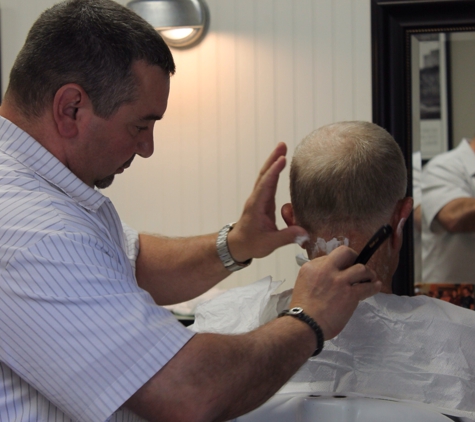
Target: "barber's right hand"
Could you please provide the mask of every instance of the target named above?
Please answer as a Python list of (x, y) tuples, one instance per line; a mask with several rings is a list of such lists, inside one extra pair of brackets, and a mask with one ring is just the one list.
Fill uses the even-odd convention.
[[(358, 254), (349, 247), (340, 246), (328, 255), (314, 259), (303, 265), (296, 281), (290, 306), (293, 307), (298, 306), (303, 308), (305, 313), (312, 317), (323, 330), (325, 340), (330, 339), (340, 333), (352, 315), (359, 302), (379, 292), (381, 288), (381, 281), (377, 280), (377, 276), (375, 272), (366, 266), (359, 264), (353, 265)], [(367, 280), (370, 282), (360, 283)]]

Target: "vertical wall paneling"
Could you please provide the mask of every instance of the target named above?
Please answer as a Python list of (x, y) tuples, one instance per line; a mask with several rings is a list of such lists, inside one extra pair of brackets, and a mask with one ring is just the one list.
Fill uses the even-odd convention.
[(237, 203), (235, 188), (238, 184), (238, 171), (236, 158), (237, 154), (236, 141), (236, 70), (235, 65), (236, 61), (235, 11), (236, 4), (234, 0), (222, 0), (217, 3), (216, 26), (218, 35), (216, 55), (218, 68), (217, 79), (218, 107), (217, 113), (219, 164), (219, 196), (222, 200), (219, 204), (220, 211), (219, 224), (228, 223), (237, 217), (240, 208)]
[(343, 120), (351, 120), (353, 115), (353, 69), (348, 65), (352, 62), (354, 45), (353, 34), (353, 24), (352, 19), (353, 5), (352, 0), (334, 0), (332, 3), (333, 8), (338, 10), (338, 14), (335, 13), (335, 19), (333, 23), (334, 55), (333, 60), (335, 79), (339, 83), (334, 83), (335, 96), (334, 101), (334, 118), (336, 121)]
[[(181, 177), (180, 202), (186, 204), (186, 206), (179, 206), (181, 225), (181, 234), (200, 234), (199, 222), (202, 209), (201, 199), (199, 185), (201, 170), (199, 166), (200, 151), (199, 144), (199, 91), (195, 88), (199, 86), (198, 67), (198, 50), (193, 49), (185, 53), (180, 55), (180, 74), (176, 75), (181, 78), (180, 85), (180, 131), (179, 135), (180, 139), (179, 146), (180, 144)], [(195, 210), (190, 217), (190, 210)]]
[[(325, 124), (344, 119), (371, 119), (370, 0), (206, 0), (210, 10), (211, 22), (207, 36), (201, 44), (189, 50), (173, 50), (178, 72), (171, 78), (171, 92), (166, 116), (154, 126), (155, 154), (147, 160), (137, 157), (132, 166), (116, 178), (112, 187), (104, 191), (113, 201), (124, 221), (142, 231), (160, 233), (170, 236), (185, 236), (216, 231), (225, 224), (238, 218), (262, 164), (279, 141), (285, 141), (289, 147), (289, 162), (296, 144), (313, 129)], [(2, 60), (3, 86), (5, 90), (10, 69), (31, 25), (41, 11), (53, 5), (58, 0), (1, 0)], [(265, 259), (259, 259), (250, 267), (232, 275), (220, 285), (224, 288), (247, 284), (268, 275), (287, 280), (283, 288), (291, 288), (298, 270), (293, 257), (301, 248), (290, 244)], [(285, 227), (280, 215), (280, 207), (289, 200), (288, 185), (288, 167), (281, 176), (276, 198), (278, 227)], [(118, 0), (123, 5), (129, 0)]]
[[(314, 53), (313, 60), (314, 71), (312, 81), (314, 101), (314, 126), (316, 128), (334, 121), (334, 87), (336, 83), (333, 64), (334, 48), (336, 42), (333, 29), (333, 21), (335, 20), (333, 4), (334, 0), (321, 0), (313, 3), (313, 49)], [(335, 11), (335, 15), (339, 12), (339, 7)], [(350, 60), (347, 65), (350, 66)]]
[(370, 114), (372, 109), (371, 92), (368, 92), (368, 86), (371, 86), (371, 60), (370, 51), (366, 47), (371, 41), (370, 2), (362, 2), (359, 0), (352, 0), (352, 17), (353, 21), (352, 28), (353, 47), (351, 60), (354, 67), (352, 84), (353, 94), (353, 113), (352, 118), (358, 120), (366, 120)]
[(241, 0), (236, 11), (236, 117), (237, 153), (239, 179), (237, 195), (238, 199), (238, 204), (242, 207), (252, 188), (261, 163), (257, 159), (255, 146), (257, 142), (257, 95), (256, 91), (257, 83), (257, 77), (255, 68), (256, 48), (256, 20), (255, 11), (257, 2), (253, 0)]
[[(222, 0), (216, 3), (216, 31), (218, 35), (216, 54), (218, 67), (217, 80), (218, 107), (217, 112), (218, 144), (219, 160), (218, 164), (219, 172), (218, 187), (219, 203), (218, 226), (215, 230), (225, 224), (236, 220), (240, 212), (240, 207), (236, 193), (236, 189), (239, 184), (237, 153), (237, 115), (236, 92), (237, 87), (236, 74), (236, 9), (237, 3), (233, 0)], [(235, 273), (224, 284), (239, 284), (239, 274)]]
[(291, 142), (297, 144), (300, 140), (314, 129), (314, 104), (313, 89), (309, 89), (309, 82), (313, 88), (314, 82), (314, 63), (315, 59), (314, 40), (313, 36), (315, 27), (315, 22), (313, 22), (313, 0), (300, 0), (293, 5), (293, 47), (294, 55), (293, 59), (294, 75), (293, 79), (294, 89), (293, 114), (294, 116), (294, 138)]
[[(200, 189), (201, 207), (200, 233), (208, 233), (216, 231), (218, 223), (221, 223), (220, 214), (220, 199), (218, 195), (220, 185), (219, 139), (216, 121), (218, 114), (218, 99), (216, 87), (218, 79), (217, 44), (218, 34), (214, 31), (209, 33), (200, 46), (198, 71), (199, 77), (197, 88), (199, 101), (199, 129), (197, 134), (200, 144), (200, 149), (198, 153), (200, 158), (200, 173), (201, 177), (199, 181)], [(209, 5), (212, 22), (217, 18), (216, 2)]]
[[(254, 0), (241, 0), (236, 8), (236, 25), (235, 29), (236, 45), (236, 140), (238, 171), (238, 184), (235, 191), (240, 212), (252, 189), (261, 163), (256, 154), (256, 146), (258, 141), (257, 132), (257, 97), (256, 88), (258, 83), (255, 66), (256, 56), (256, 26), (257, 17), (255, 11), (258, 3)], [(238, 281), (240, 285), (247, 284), (249, 280), (257, 280), (259, 276), (258, 265), (253, 265), (231, 277), (230, 284), (234, 281), (232, 277)]]

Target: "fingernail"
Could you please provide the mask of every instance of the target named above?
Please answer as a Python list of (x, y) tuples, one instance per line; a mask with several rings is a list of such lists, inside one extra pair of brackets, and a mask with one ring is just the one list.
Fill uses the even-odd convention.
[(309, 241), (309, 236), (307, 235), (301, 235), (303, 236), (298, 236), (296, 237), (294, 242), (298, 244), (302, 247), (305, 242)]

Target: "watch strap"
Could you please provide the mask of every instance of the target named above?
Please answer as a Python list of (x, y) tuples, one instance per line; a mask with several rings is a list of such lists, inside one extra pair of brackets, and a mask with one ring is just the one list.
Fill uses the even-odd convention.
[(317, 347), (315, 351), (312, 355), (313, 357), (317, 355), (323, 350), (324, 344), (324, 336), (321, 327), (317, 324), (315, 320), (308, 315), (304, 313), (303, 309), (299, 307), (293, 307), (295, 308), (283, 310), (277, 317), (287, 316), (291, 316), (300, 320), (304, 322), (310, 326), (314, 332), (316, 336), (317, 342)]
[(219, 231), (218, 236), (216, 242), (217, 252), (220, 259), (226, 269), (233, 272), (243, 269), (250, 265), (252, 261), (252, 258), (244, 262), (235, 261), (231, 254), (229, 250), (228, 243), (228, 236), (229, 232), (233, 229), (235, 223), (231, 223), (226, 225)]

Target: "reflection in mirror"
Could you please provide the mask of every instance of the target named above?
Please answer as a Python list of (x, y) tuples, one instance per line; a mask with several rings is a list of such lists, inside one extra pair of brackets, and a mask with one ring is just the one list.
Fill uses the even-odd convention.
[(475, 32), (417, 33), (411, 36), (412, 124), (413, 158), (414, 236), (414, 260), (416, 293), (425, 293), (469, 308), (474, 309), (473, 288), (475, 276), (475, 144), (472, 140), (475, 134)]

